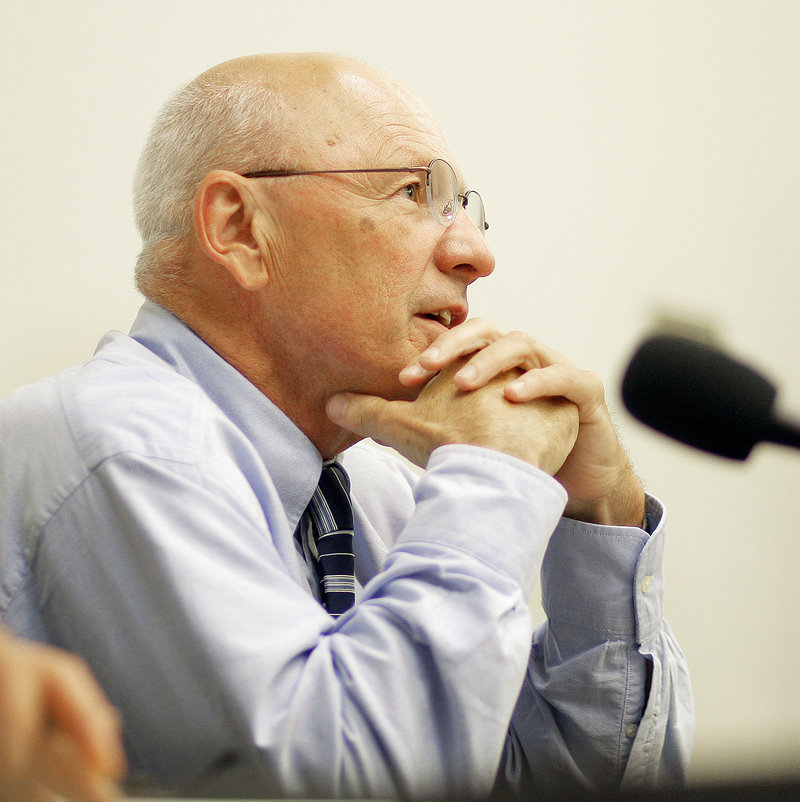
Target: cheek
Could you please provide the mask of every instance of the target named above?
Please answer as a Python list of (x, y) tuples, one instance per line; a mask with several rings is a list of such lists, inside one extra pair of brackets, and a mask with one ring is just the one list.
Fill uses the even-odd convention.
[(358, 243), (350, 252), (355, 269), (353, 279), (366, 291), (380, 292), (388, 304), (399, 303), (408, 309), (410, 296), (415, 293), (423, 278), (426, 268), (424, 244), (415, 241), (413, 232), (405, 230), (390, 220), (378, 222), (369, 217), (361, 217), (358, 226), (361, 236)]
[(358, 226), (361, 231), (366, 234), (376, 231), (377, 225), (375, 221), (370, 217), (364, 216), (359, 219)]
[(295, 293), (304, 299), (303, 307), (318, 320), (325, 319), (329, 326), (337, 328), (342, 336), (346, 336), (342, 330), (349, 329), (351, 338), (363, 342), (371, 339), (379, 348), (386, 349), (398, 340), (406, 340), (416, 298), (426, 270), (425, 243), (419, 242), (420, 232), (391, 216), (379, 216), (362, 213), (348, 219), (331, 215), (323, 229), (303, 231), (306, 249), (298, 248), (297, 254), (304, 262), (301, 276), (295, 277)]
[(336, 261), (344, 273), (336, 277), (340, 299), (356, 308), (365, 309), (372, 317), (374, 323), (380, 324), (381, 320), (397, 320), (398, 316), (406, 314), (410, 307), (410, 298), (420, 278), (422, 271), (412, 258), (412, 252), (399, 236), (388, 240), (385, 232), (370, 218), (362, 218), (358, 225), (362, 236), (350, 247), (341, 251), (341, 258)]

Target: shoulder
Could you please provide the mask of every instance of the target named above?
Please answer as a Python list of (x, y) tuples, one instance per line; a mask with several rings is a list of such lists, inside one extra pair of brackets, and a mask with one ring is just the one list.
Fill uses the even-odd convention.
[(197, 450), (211, 405), (203, 390), (130, 337), (120, 334), (106, 339), (92, 359), (82, 366), (61, 376), (58, 387), (61, 410), (77, 448), (90, 466), (120, 451), (133, 451), (148, 456), (182, 460)]
[(55, 376), (18, 389), (0, 404), (0, 432), (3, 436), (3, 452), (13, 451), (13, 443), (25, 443), (25, 460), (31, 460), (39, 450), (52, 457), (74, 458), (88, 470), (120, 451), (134, 451), (145, 455), (179, 460), (188, 458), (198, 447), (209, 418), (213, 413), (213, 405), (201, 388), (128, 336), (115, 333), (105, 338), (92, 359)]

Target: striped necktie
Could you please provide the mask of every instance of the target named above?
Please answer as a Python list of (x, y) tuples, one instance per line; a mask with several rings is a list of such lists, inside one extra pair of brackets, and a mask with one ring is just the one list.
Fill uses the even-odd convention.
[(354, 605), (355, 597), (354, 555), (353, 546), (353, 517), (349, 494), (349, 479), (343, 468), (336, 461), (324, 465), (319, 482), (306, 511), (311, 521), (320, 578), (320, 587), (323, 603), (332, 617), (338, 617)]

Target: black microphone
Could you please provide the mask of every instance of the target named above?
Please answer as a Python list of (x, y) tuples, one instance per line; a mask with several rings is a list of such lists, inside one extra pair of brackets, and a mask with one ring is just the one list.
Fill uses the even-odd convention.
[(709, 344), (675, 334), (660, 334), (647, 339), (638, 347), (630, 361), (622, 382), (622, 398), (629, 412), (642, 422), (679, 441), (719, 456), (740, 460), (746, 459), (756, 443), (764, 441), (800, 448), (800, 426), (779, 417), (774, 410), (776, 387), (760, 373)]

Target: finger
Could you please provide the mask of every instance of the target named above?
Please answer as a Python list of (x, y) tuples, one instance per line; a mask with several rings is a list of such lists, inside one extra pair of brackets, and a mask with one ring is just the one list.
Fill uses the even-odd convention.
[(333, 396), (329, 399), (326, 409), (329, 418), (335, 423), (358, 435), (365, 437), (374, 437), (385, 425), (381, 421), (384, 416), (385, 408), (391, 403), (379, 397), (354, 393), (341, 393)]
[(126, 762), (121, 740), (121, 723), (118, 713), (111, 705), (84, 662), (73, 655), (63, 654), (56, 668), (54, 663), (45, 683), (44, 694), (53, 727), (71, 737), (86, 763), (92, 770), (113, 779), (119, 779), (125, 772)]
[(27, 766), (30, 753), (44, 726), (44, 715), (36, 663), (29, 658), (32, 651), (28, 645), (2, 633), (2, 657), (0, 664), (0, 745), (0, 783), (17, 779)]
[(411, 406), (411, 402), (401, 401), (387, 401), (379, 397), (354, 393), (344, 393), (333, 396), (327, 403), (327, 414), (333, 422), (363, 437), (368, 437), (383, 445), (392, 447), (416, 465), (425, 468), (433, 446), (421, 430), (422, 424), (407, 412)]
[(400, 382), (406, 386), (412, 386), (422, 384), (451, 362), (463, 356), (484, 348), (489, 344), (502, 336), (502, 332), (486, 320), (479, 318), (472, 318), (441, 335), (411, 363), (400, 372)]
[(604, 390), (602, 382), (594, 373), (563, 364), (553, 364), (545, 367), (529, 370), (504, 387), (504, 396), (509, 400), (515, 402), (525, 402), (542, 397), (564, 397), (576, 404), (584, 418), (589, 411), (598, 406), (604, 404)]
[[(4, 798), (39, 800), (55, 799), (53, 791), (64, 793), (69, 790), (71, 799), (102, 800), (111, 799), (108, 778), (121, 778), (125, 765), (120, 739), (118, 718), (83, 661), (58, 649), (18, 640), (2, 633), (0, 668), (0, 722), (10, 730), (3, 733), (0, 766), (0, 788), (7, 784), (28, 790)], [(56, 751), (51, 748), (52, 742), (57, 744)]]
[(556, 363), (571, 364), (564, 356), (522, 332), (515, 331), (505, 335), (472, 355), (466, 364), (456, 373), (454, 380), (459, 389), (470, 391), (483, 386), (500, 374), (516, 368), (526, 370)]
[(0, 703), (0, 742), (2, 746), (0, 753), (0, 788), (4, 782), (12, 782), (26, 772), (29, 761), (30, 752), (40, 732), (41, 723), (39, 702), (33, 689), (24, 687), (22, 683), (15, 683), (15, 696), (5, 696)]
[(87, 764), (85, 752), (70, 733), (58, 730), (52, 730), (41, 745), (36, 757), (37, 771), (37, 778), (39, 785), (63, 797), (84, 802), (109, 802), (120, 798), (120, 792), (113, 780), (103, 773), (95, 770)]
[(411, 387), (422, 385), (435, 375), (437, 371), (433, 370), (428, 370), (422, 367), (419, 363), (415, 362), (403, 368), (399, 374), (398, 378), (400, 383), (404, 386)]
[(24, 800), (24, 802), (63, 802), (63, 797), (58, 796), (52, 791), (44, 787), (40, 782), (24, 778), (16, 782), (6, 781), (0, 781), (0, 799), (5, 800)]

